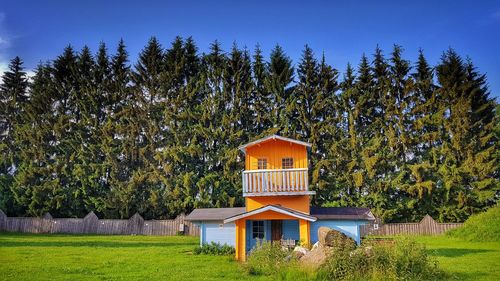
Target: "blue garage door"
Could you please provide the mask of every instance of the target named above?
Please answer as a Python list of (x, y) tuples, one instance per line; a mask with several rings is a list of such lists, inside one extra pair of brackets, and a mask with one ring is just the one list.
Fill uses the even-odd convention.
[(235, 224), (233, 223), (222, 224), (222, 222), (218, 223), (206, 223), (203, 225), (203, 229), (204, 243), (209, 243), (213, 242), (222, 244), (226, 244), (235, 247), (235, 239), (236, 235), (235, 228)]

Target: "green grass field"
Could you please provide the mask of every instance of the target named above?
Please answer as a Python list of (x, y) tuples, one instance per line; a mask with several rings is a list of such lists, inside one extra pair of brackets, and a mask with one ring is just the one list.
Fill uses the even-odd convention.
[(444, 236), (438, 236), (436, 237), (428, 236), (415, 237), (415, 240), (424, 244), (431, 255), (437, 259), (441, 268), (451, 275), (453, 280), (482, 280), (486, 281), (495, 280), (500, 280), (500, 242), (470, 242)]
[(149, 280), (264, 280), (244, 274), (237, 262), (227, 257), (199, 255), (193, 255), (192, 251), (199, 241), (197, 237), (133, 236), (104, 236), (11, 234), (1, 233), (0, 238), (0, 280)]
[[(192, 255), (192, 250), (197, 244), (198, 238), (186, 237), (120, 236), (45, 235), (1, 233), (0, 238), (0, 280), (167, 280), (276, 280), (276, 277), (252, 276), (245, 273), (237, 262), (228, 257), (197, 255)], [(429, 251), (439, 262), (441, 267), (455, 280), (500, 280), (500, 242), (479, 243), (475, 242), (466, 242), (443, 236), (437, 237), (416, 237), (415, 239), (427, 245)]]

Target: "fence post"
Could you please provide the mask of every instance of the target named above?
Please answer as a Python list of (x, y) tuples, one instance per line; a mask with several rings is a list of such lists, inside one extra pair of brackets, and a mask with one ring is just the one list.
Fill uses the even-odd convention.
[[(52, 232), (53, 220), (53, 216), (48, 212), (46, 212), (42, 217), (40, 228), (37, 232), (44, 233), (50, 233)], [(28, 231), (31, 232), (33, 231)]]
[(182, 213), (176, 217), (176, 221), (178, 221), (177, 226), (177, 228), (176, 233), (180, 232), (184, 235), (189, 235), (189, 228), (186, 224), (184, 218), (185, 220), (185, 215), (186, 214)]
[(427, 235), (436, 234), (435, 228), (436, 223), (434, 219), (430, 216), (427, 214), (420, 222), (419, 224), (420, 232), (419, 234), (423, 235)]
[(144, 220), (140, 214), (136, 213), (128, 220), (127, 225), (127, 234), (131, 234), (129, 235), (135, 234), (135, 235), (139, 234), (143, 234)]
[(5, 230), (6, 220), (7, 222), (7, 217), (5, 213), (0, 209), (0, 230)]
[(91, 212), (86, 215), (83, 219), (83, 232), (86, 233), (97, 233), (98, 221), (99, 220), (98, 218), (92, 210)]

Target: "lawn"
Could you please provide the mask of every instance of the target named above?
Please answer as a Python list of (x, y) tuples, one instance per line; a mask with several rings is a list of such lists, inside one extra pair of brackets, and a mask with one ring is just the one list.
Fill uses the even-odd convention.
[(444, 236), (422, 236), (414, 238), (419, 242), (425, 244), (431, 256), (435, 257), (439, 261), (439, 266), (452, 276), (452, 279), (459, 280), (500, 280), (500, 242), (468, 242)]
[[(199, 241), (197, 237), (121, 236), (59, 235), (10, 234), (0, 232), (0, 280), (160, 280), (270, 280), (275, 278), (250, 276), (243, 271), (237, 262), (228, 257), (197, 255), (193, 255), (192, 251)], [(438, 260), (441, 267), (455, 280), (500, 280), (500, 242), (479, 243), (475, 242), (466, 242), (443, 236), (436, 237), (415, 237), (416, 240), (425, 244), (430, 254)]]
[(241, 269), (238, 263), (227, 257), (199, 255), (193, 255), (192, 251), (199, 241), (198, 237), (131, 236), (55, 235), (15, 234), (0, 233), (0, 280), (149, 280), (268, 280), (263, 277), (257, 277), (246, 275)]

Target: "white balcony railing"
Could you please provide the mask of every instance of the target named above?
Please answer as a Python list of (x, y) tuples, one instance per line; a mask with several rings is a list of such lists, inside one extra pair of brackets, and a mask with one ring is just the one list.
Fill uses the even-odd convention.
[(247, 170), (242, 172), (243, 192), (243, 196), (255, 196), (278, 195), (291, 195), (312, 194), (316, 193), (308, 190), (308, 168), (297, 168), (295, 169), (283, 169), (261, 170)]

